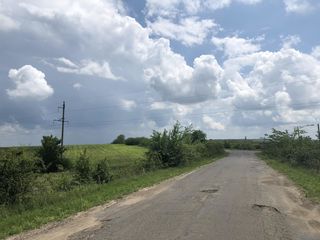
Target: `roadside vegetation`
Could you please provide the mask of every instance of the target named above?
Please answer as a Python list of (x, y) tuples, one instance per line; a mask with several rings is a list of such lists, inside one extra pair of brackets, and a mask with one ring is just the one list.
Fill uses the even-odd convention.
[(263, 140), (259, 139), (229, 139), (227, 140), (214, 140), (215, 142), (223, 144), (224, 148), (227, 149), (246, 150), (260, 150), (263, 142)]
[(297, 128), (293, 132), (281, 131), (273, 129), (271, 134), (266, 136), (260, 156), (263, 159), (272, 167), (288, 176), (293, 181), (303, 189), (304, 189), (307, 197), (320, 202), (320, 143), (318, 140), (314, 140), (309, 137), (304, 135), (306, 133)]
[[(109, 200), (119, 198), (140, 188), (152, 185), (158, 182), (191, 170), (197, 167), (210, 162), (224, 155), (223, 144), (207, 141), (205, 133), (199, 130), (195, 130), (190, 126), (185, 128), (178, 123), (171, 129), (160, 132), (154, 132), (150, 138), (131, 138), (129, 142), (124, 136), (120, 138), (122, 144), (68, 146), (62, 149), (59, 140), (53, 136), (44, 136), (42, 140), (42, 146), (37, 148), (12, 148), (0, 149), (0, 238), (38, 227), (48, 222), (62, 219), (76, 212), (85, 210), (96, 205), (101, 204)], [(141, 141), (145, 147), (141, 148)], [(123, 145), (127, 140), (128, 145)]]

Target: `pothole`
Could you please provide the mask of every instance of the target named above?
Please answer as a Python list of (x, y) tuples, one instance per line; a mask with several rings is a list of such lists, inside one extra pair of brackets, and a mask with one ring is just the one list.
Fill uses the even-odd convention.
[(219, 190), (217, 189), (204, 189), (202, 190), (201, 191), (201, 192), (206, 193), (215, 193)]
[(254, 210), (258, 210), (263, 211), (261, 210), (266, 210), (278, 213), (280, 213), (280, 211), (276, 208), (275, 207), (261, 204), (253, 204), (252, 207)]

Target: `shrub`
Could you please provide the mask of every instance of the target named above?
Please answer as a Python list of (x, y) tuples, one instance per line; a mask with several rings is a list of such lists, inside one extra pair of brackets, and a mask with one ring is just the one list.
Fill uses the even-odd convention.
[(204, 153), (206, 152), (205, 145), (200, 143), (198, 144), (193, 144), (195, 145), (188, 144), (184, 144), (183, 147), (183, 151), (184, 155), (182, 164), (186, 165), (187, 164), (191, 163), (191, 162), (200, 160), (203, 156), (204, 158)]
[(183, 132), (181, 129), (181, 125), (177, 122), (173, 127), (173, 129), (168, 131), (165, 129), (162, 133), (160, 132), (154, 131), (150, 142), (149, 151), (147, 152), (147, 156), (149, 160), (155, 162), (160, 161), (163, 167), (170, 167), (177, 166), (183, 163), (183, 156), (184, 158), (182, 143), (183, 145)]
[(284, 162), (287, 162), (293, 165), (297, 165), (308, 168), (314, 169), (318, 171), (320, 170), (320, 162), (319, 158), (320, 154), (319, 142), (311, 139), (310, 137), (303, 136), (303, 132), (299, 129), (295, 129), (291, 134), (287, 131), (280, 131), (273, 129), (271, 135), (266, 135), (266, 139), (263, 145), (262, 149), (265, 154)]
[(42, 146), (40, 148), (38, 152), (38, 154), (41, 159), (40, 164), (39, 164), (41, 168), (44, 172), (56, 172), (64, 169), (68, 167), (69, 164), (68, 161), (62, 158), (62, 155), (65, 150), (60, 144), (60, 140), (56, 137), (55, 137), (51, 135), (49, 136), (43, 136), (43, 138), (41, 141)]
[(32, 183), (34, 179), (34, 173), (35, 163), (33, 160), (25, 158), (22, 152), (9, 152), (2, 155), (0, 161), (0, 204), (9, 204), (23, 201), (27, 193), (31, 191)]
[(76, 179), (82, 183), (88, 182), (91, 181), (92, 169), (90, 163), (88, 155), (87, 157), (86, 148), (80, 155), (78, 160), (77, 160), (75, 165)]
[(125, 136), (122, 134), (120, 134), (120, 136), (119, 134), (115, 140), (113, 140), (112, 144), (125, 144)]
[(94, 180), (97, 182), (95, 183), (101, 184), (106, 183), (112, 180), (112, 175), (110, 174), (108, 164), (106, 159), (99, 161), (96, 166), (94, 170), (92, 175)]
[(224, 153), (224, 145), (222, 143), (211, 141), (209, 141), (205, 143), (205, 149), (204, 153), (206, 157), (214, 157), (216, 156)]

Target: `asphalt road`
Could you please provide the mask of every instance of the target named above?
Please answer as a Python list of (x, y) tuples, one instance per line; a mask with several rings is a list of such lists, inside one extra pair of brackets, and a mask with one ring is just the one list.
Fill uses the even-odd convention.
[[(95, 210), (85, 216), (95, 217), (93, 222), (86, 227), (84, 218), (82, 230), (70, 231), (75, 224), (64, 227), (68, 239), (105, 239), (116, 240), (187, 239), (198, 240), (202, 239), (211, 240), (266, 240), (270, 239), (277, 240), (298, 239), (311, 240), (320, 240), (320, 209), (318, 205), (313, 204), (304, 198), (297, 188), (283, 176), (277, 173), (256, 157), (254, 152), (246, 151), (232, 151), (229, 156), (214, 163), (201, 168), (187, 175), (162, 183), (155, 187), (138, 192), (121, 201), (115, 203), (110, 206)], [(50, 231), (45, 235), (33, 236), (32, 239), (63, 239), (62, 235), (57, 235), (63, 229), (53, 229), (56, 235), (50, 235)]]

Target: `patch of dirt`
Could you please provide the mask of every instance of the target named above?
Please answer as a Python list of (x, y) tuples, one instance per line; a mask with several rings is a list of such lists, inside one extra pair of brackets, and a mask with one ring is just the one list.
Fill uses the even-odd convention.
[(311, 220), (308, 222), (311, 227), (318, 231), (320, 231), (320, 222), (316, 220)]

